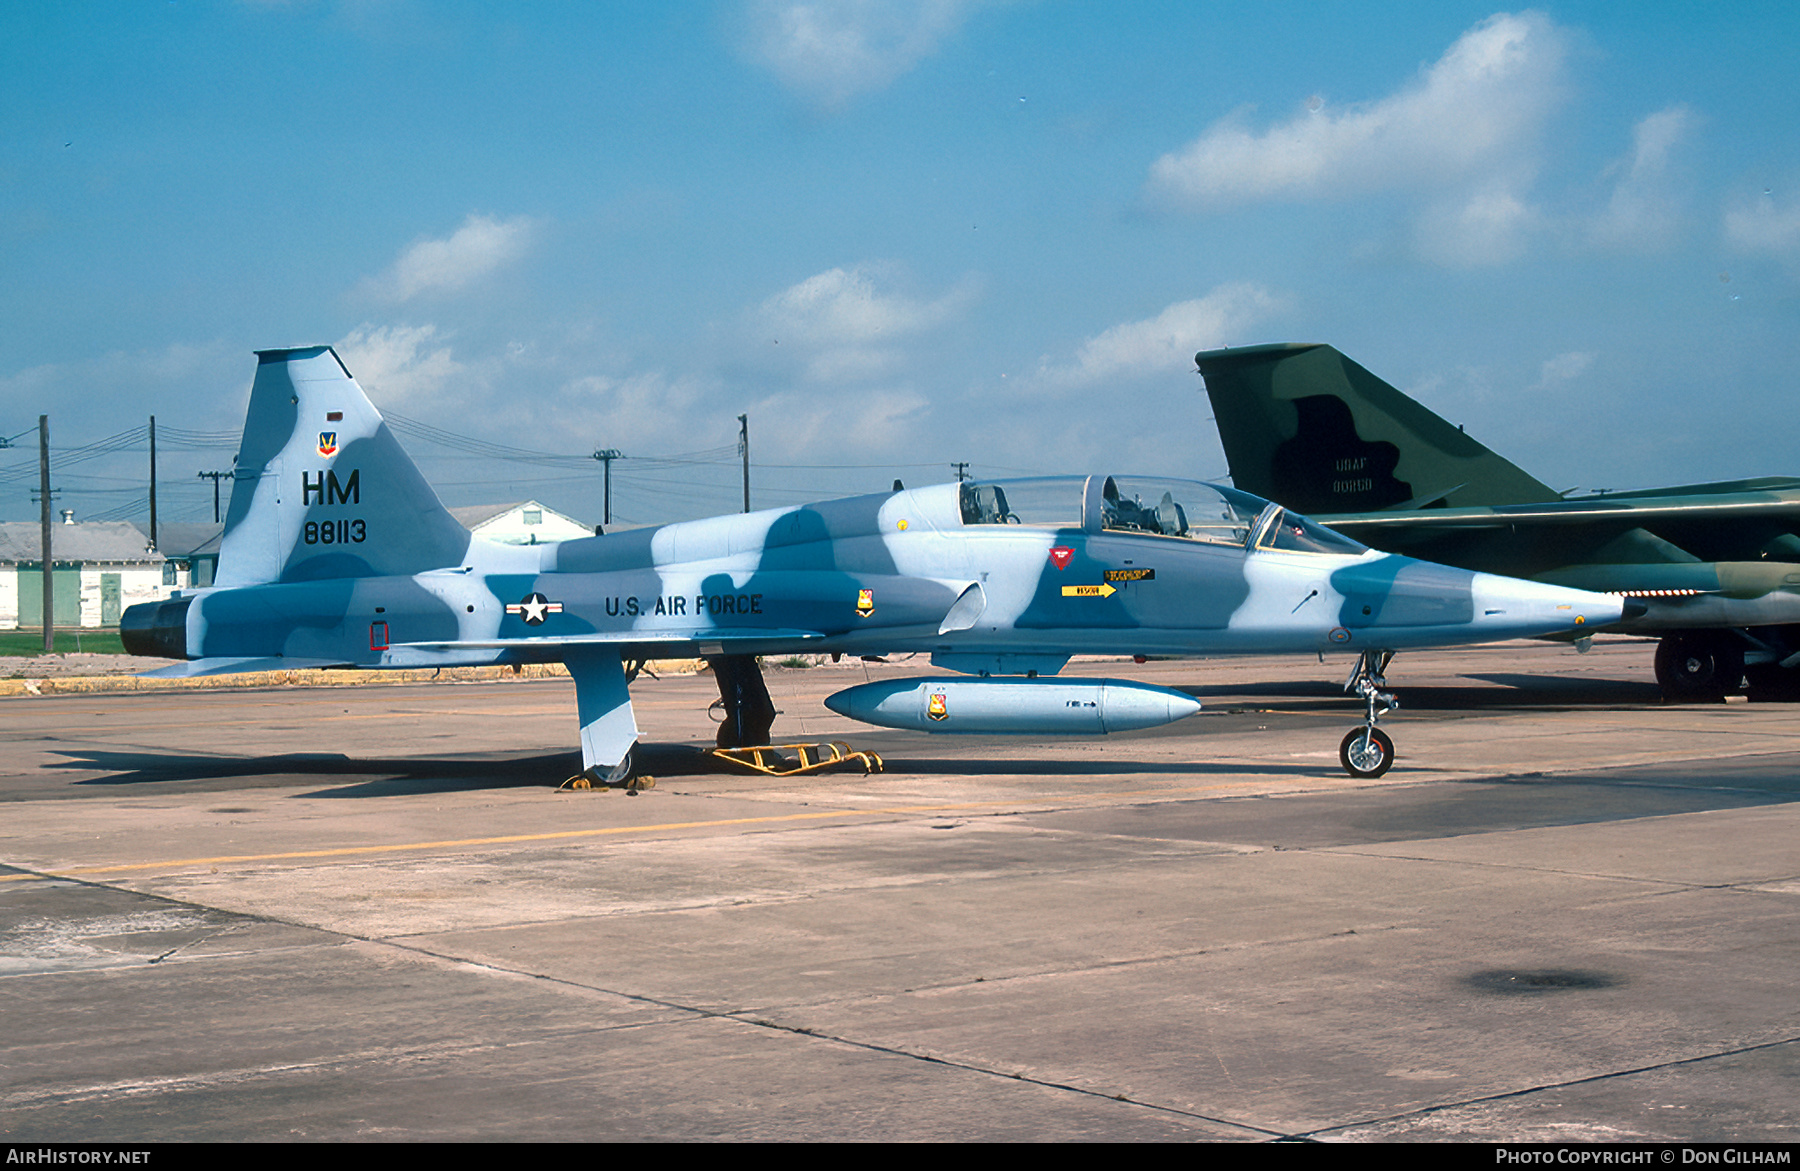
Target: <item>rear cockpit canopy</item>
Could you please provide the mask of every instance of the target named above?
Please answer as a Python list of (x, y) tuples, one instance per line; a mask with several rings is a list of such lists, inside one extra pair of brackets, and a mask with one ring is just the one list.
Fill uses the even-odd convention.
[(1284, 551), (1359, 555), (1365, 547), (1306, 518), (1243, 491), (1203, 482), (1152, 477), (1094, 476), (963, 482), (959, 488), (961, 518), (964, 525), (1028, 525), (1162, 536), (1212, 544)]

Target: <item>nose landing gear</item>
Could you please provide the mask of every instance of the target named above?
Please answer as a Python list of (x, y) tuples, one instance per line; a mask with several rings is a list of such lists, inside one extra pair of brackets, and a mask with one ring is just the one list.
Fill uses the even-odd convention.
[(1347, 734), (1340, 746), (1340, 764), (1349, 775), (1360, 779), (1381, 777), (1390, 769), (1395, 759), (1394, 745), (1390, 737), (1376, 726), (1381, 715), (1400, 706), (1395, 696), (1385, 690), (1384, 670), (1394, 656), (1392, 651), (1364, 650), (1359, 656), (1356, 664), (1345, 684), (1344, 690), (1362, 695), (1367, 705), (1366, 723)]

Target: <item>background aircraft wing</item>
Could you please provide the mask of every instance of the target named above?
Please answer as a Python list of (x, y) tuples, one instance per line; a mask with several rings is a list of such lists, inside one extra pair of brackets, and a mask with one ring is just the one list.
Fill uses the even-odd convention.
[(1628, 527), (1667, 521), (1712, 521), (1757, 518), (1800, 518), (1800, 493), (1782, 497), (1747, 494), (1736, 496), (1706, 497), (1678, 497), (1613, 501), (1605, 496), (1539, 504), (1482, 508), (1379, 511), (1316, 516), (1316, 520), (1353, 536), (1361, 533), (1402, 529), (1473, 529), (1531, 525), (1586, 525), (1598, 522)]

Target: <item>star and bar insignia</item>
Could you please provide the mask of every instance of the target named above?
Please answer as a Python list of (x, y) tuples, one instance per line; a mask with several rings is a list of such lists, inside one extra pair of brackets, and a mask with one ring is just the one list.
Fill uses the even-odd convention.
[(548, 614), (558, 614), (563, 612), (563, 603), (550, 601), (541, 593), (533, 592), (517, 603), (507, 604), (505, 608), (506, 613), (520, 615), (528, 625), (539, 625), (544, 623)]

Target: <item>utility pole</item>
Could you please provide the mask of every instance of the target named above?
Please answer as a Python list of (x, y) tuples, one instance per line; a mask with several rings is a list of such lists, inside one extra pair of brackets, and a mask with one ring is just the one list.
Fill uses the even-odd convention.
[(148, 437), (149, 442), (149, 541), (152, 549), (158, 548), (157, 508), (156, 485), (157, 476), (156, 461), (156, 435), (155, 418), (153, 414), (149, 419)]
[(962, 482), (968, 479), (967, 470), (969, 466), (967, 462), (955, 462), (950, 465), (955, 469), (957, 482)]
[(622, 457), (622, 452), (615, 449), (601, 449), (593, 452), (593, 459), (603, 462), (604, 472), (603, 518), (603, 527), (611, 526), (610, 503), (610, 471), (611, 463), (614, 459)]
[(40, 458), (41, 546), (42, 562), (42, 625), (43, 653), (50, 654), (54, 649), (54, 579), (53, 575), (48, 415), (39, 415)]
[(214, 523), (221, 523), (219, 482), (223, 479), (234, 479), (234, 471), (203, 471), (196, 474), (198, 478), (211, 479), (213, 484)]
[(747, 414), (742, 414), (737, 417), (740, 424), (738, 447), (742, 460), (743, 494), (743, 513), (750, 513), (749, 451), (747, 425)]

